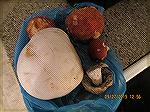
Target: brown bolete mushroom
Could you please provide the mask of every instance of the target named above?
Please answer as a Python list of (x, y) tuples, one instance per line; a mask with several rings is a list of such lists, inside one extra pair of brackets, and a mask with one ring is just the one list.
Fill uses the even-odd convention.
[(107, 56), (107, 55), (109, 48), (105, 43), (105, 42), (99, 39), (94, 39), (90, 41), (89, 48), (89, 52), (90, 56), (94, 59), (104, 60)]
[(102, 14), (94, 7), (90, 6), (92, 7), (85, 7), (77, 9), (75, 9), (67, 16), (65, 21), (66, 27), (67, 27), (69, 32), (71, 33), (73, 37), (78, 39), (81, 40), (86, 40), (94, 38), (96, 39), (97, 38), (102, 34), (104, 27), (104, 18)]
[(39, 31), (43, 29), (51, 27), (55, 27), (55, 23), (54, 20), (51, 19), (45, 16), (40, 16), (32, 18), (29, 22), (26, 30), (28, 34), (30, 39), (31, 39), (33, 35), (34, 35)]

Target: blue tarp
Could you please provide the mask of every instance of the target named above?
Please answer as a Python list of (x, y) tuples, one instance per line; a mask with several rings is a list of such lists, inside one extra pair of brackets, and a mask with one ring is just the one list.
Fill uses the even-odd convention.
[[(123, 69), (121, 64), (119, 60), (115, 54), (112, 48), (110, 48), (107, 58), (102, 62), (107, 64), (113, 73), (113, 85), (107, 89), (104, 93), (97, 95), (95, 95), (86, 91), (81, 84), (72, 91), (72, 92), (65, 96), (58, 98), (50, 100), (44, 100), (36, 98), (27, 93), (25, 90), (18, 81), (23, 97), (26, 106), (28, 110), (28, 111), (35, 112), (113, 112), (116, 110), (120, 103), (125, 92), (126, 88), (126, 82), (123, 76)], [(74, 7), (68, 6), (70, 7), (64, 8), (65, 7), (60, 7), (45, 9), (33, 14), (25, 19), (21, 28), (18, 40), (16, 45), (14, 57), (14, 70), (18, 69), (16, 68), (19, 55), (22, 50), (29, 41), (29, 39), (25, 29), (27, 28), (28, 22), (29, 22), (31, 18), (38, 16), (46, 16), (56, 21), (57, 23), (57, 27), (67, 32), (66, 30), (65, 23), (65, 18), (74, 8), (78, 8), (86, 6), (93, 6), (97, 8), (102, 14), (104, 10), (105, 9), (100, 6), (93, 4), (94, 3), (84, 2), (86, 3), (82, 3), (74, 5)], [(70, 39), (76, 50), (81, 60), (84, 69), (86, 70), (90, 67), (100, 62), (92, 60), (91, 59), (88, 54), (88, 42), (81, 42), (77, 41), (71, 37), (72, 36), (68, 34)], [(82, 94), (82, 98), (80, 97), (81, 95), (79, 94)], [(113, 96), (112, 98), (110, 97)]]

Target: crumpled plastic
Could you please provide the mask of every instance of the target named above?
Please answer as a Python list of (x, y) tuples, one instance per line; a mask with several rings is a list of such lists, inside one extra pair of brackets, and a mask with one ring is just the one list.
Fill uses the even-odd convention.
[[(123, 75), (123, 68), (118, 58), (112, 48), (111, 47), (106, 58), (106, 59), (102, 62), (107, 64), (113, 73), (113, 85), (107, 89), (104, 93), (97, 95), (87, 92), (82, 85), (82, 84), (78, 85), (74, 90), (67, 95), (59, 98), (48, 100), (44, 100), (36, 98), (27, 93), (18, 80), (19, 86), (20, 84), (20, 89), (23, 96), (24, 102), (28, 110), (28, 111), (33, 112), (112, 112), (116, 111), (116, 110), (120, 103), (123, 97), (126, 90), (126, 82)], [(26, 30), (28, 23), (29, 22), (31, 18), (38, 16), (46, 16), (56, 21), (57, 21), (57, 27), (60, 28), (66, 32), (67, 32), (65, 25), (65, 18), (73, 9), (82, 7), (87, 6), (93, 6), (97, 8), (100, 12), (101, 13), (103, 13), (104, 9), (103, 7), (94, 4), (89, 2), (87, 2), (83, 3), (75, 4), (74, 7), (69, 6), (65, 8), (65, 7), (48, 8), (35, 13), (25, 19), (19, 33), (18, 42), (17, 40), (14, 56), (14, 63), (13, 67), (16, 72), (17, 63), (19, 55), (20, 54), (22, 50), (29, 41), (29, 39)], [(97, 61), (95, 61), (90, 58), (87, 51), (88, 47), (88, 42), (80, 42), (76, 40), (68, 34), (70, 39), (76, 50), (81, 60), (82, 65), (84, 70), (86, 70), (90, 67), (94, 65), (100, 63)]]

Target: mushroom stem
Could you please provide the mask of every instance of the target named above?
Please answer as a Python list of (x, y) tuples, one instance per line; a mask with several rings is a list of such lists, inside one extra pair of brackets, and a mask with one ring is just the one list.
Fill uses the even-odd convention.
[(89, 78), (91, 79), (92, 83), (96, 85), (96, 86), (100, 86), (98, 85), (102, 84), (102, 73), (101, 69), (104, 67), (108, 67), (106, 64), (102, 63), (97, 65), (96, 65), (88, 69), (86, 72)]
[[(113, 82), (113, 77), (112, 72), (109, 68), (108, 65), (104, 64), (105, 63), (102, 63), (98, 64), (94, 66), (91, 67), (86, 71), (87, 75), (84, 75), (82, 82), (82, 84), (87, 91), (92, 93), (95, 94), (100, 94), (104, 92), (105, 90), (111, 86), (112, 86)], [(93, 85), (94, 83), (95, 85), (95, 86)], [(94, 80), (95, 79), (97, 80)]]
[(87, 74), (92, 81), (94, 85), (95, 84), (97, 86), (98, 86), (102, 83), (102, 79), (101, 68), (96, 68), (96, 69), (89, 71)]

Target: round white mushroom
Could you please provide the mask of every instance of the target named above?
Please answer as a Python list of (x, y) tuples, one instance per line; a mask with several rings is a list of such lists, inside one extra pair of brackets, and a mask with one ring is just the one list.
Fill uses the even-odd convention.
[(83, 71), (80, 60), (66, 33), (60, 29), (56, 28), (47, 28), (42, 30), (41, 30), (34, 35), (29, 42), (23, 49), (19, 57), (17, 65), (17, 72), (18, 78), (23, 88), (31, 95), (37, 98), (47, 100), (47, 99), (51, 99), (61, 97), (68, 94), (69, 93), (79, 85), (83, 78)]

